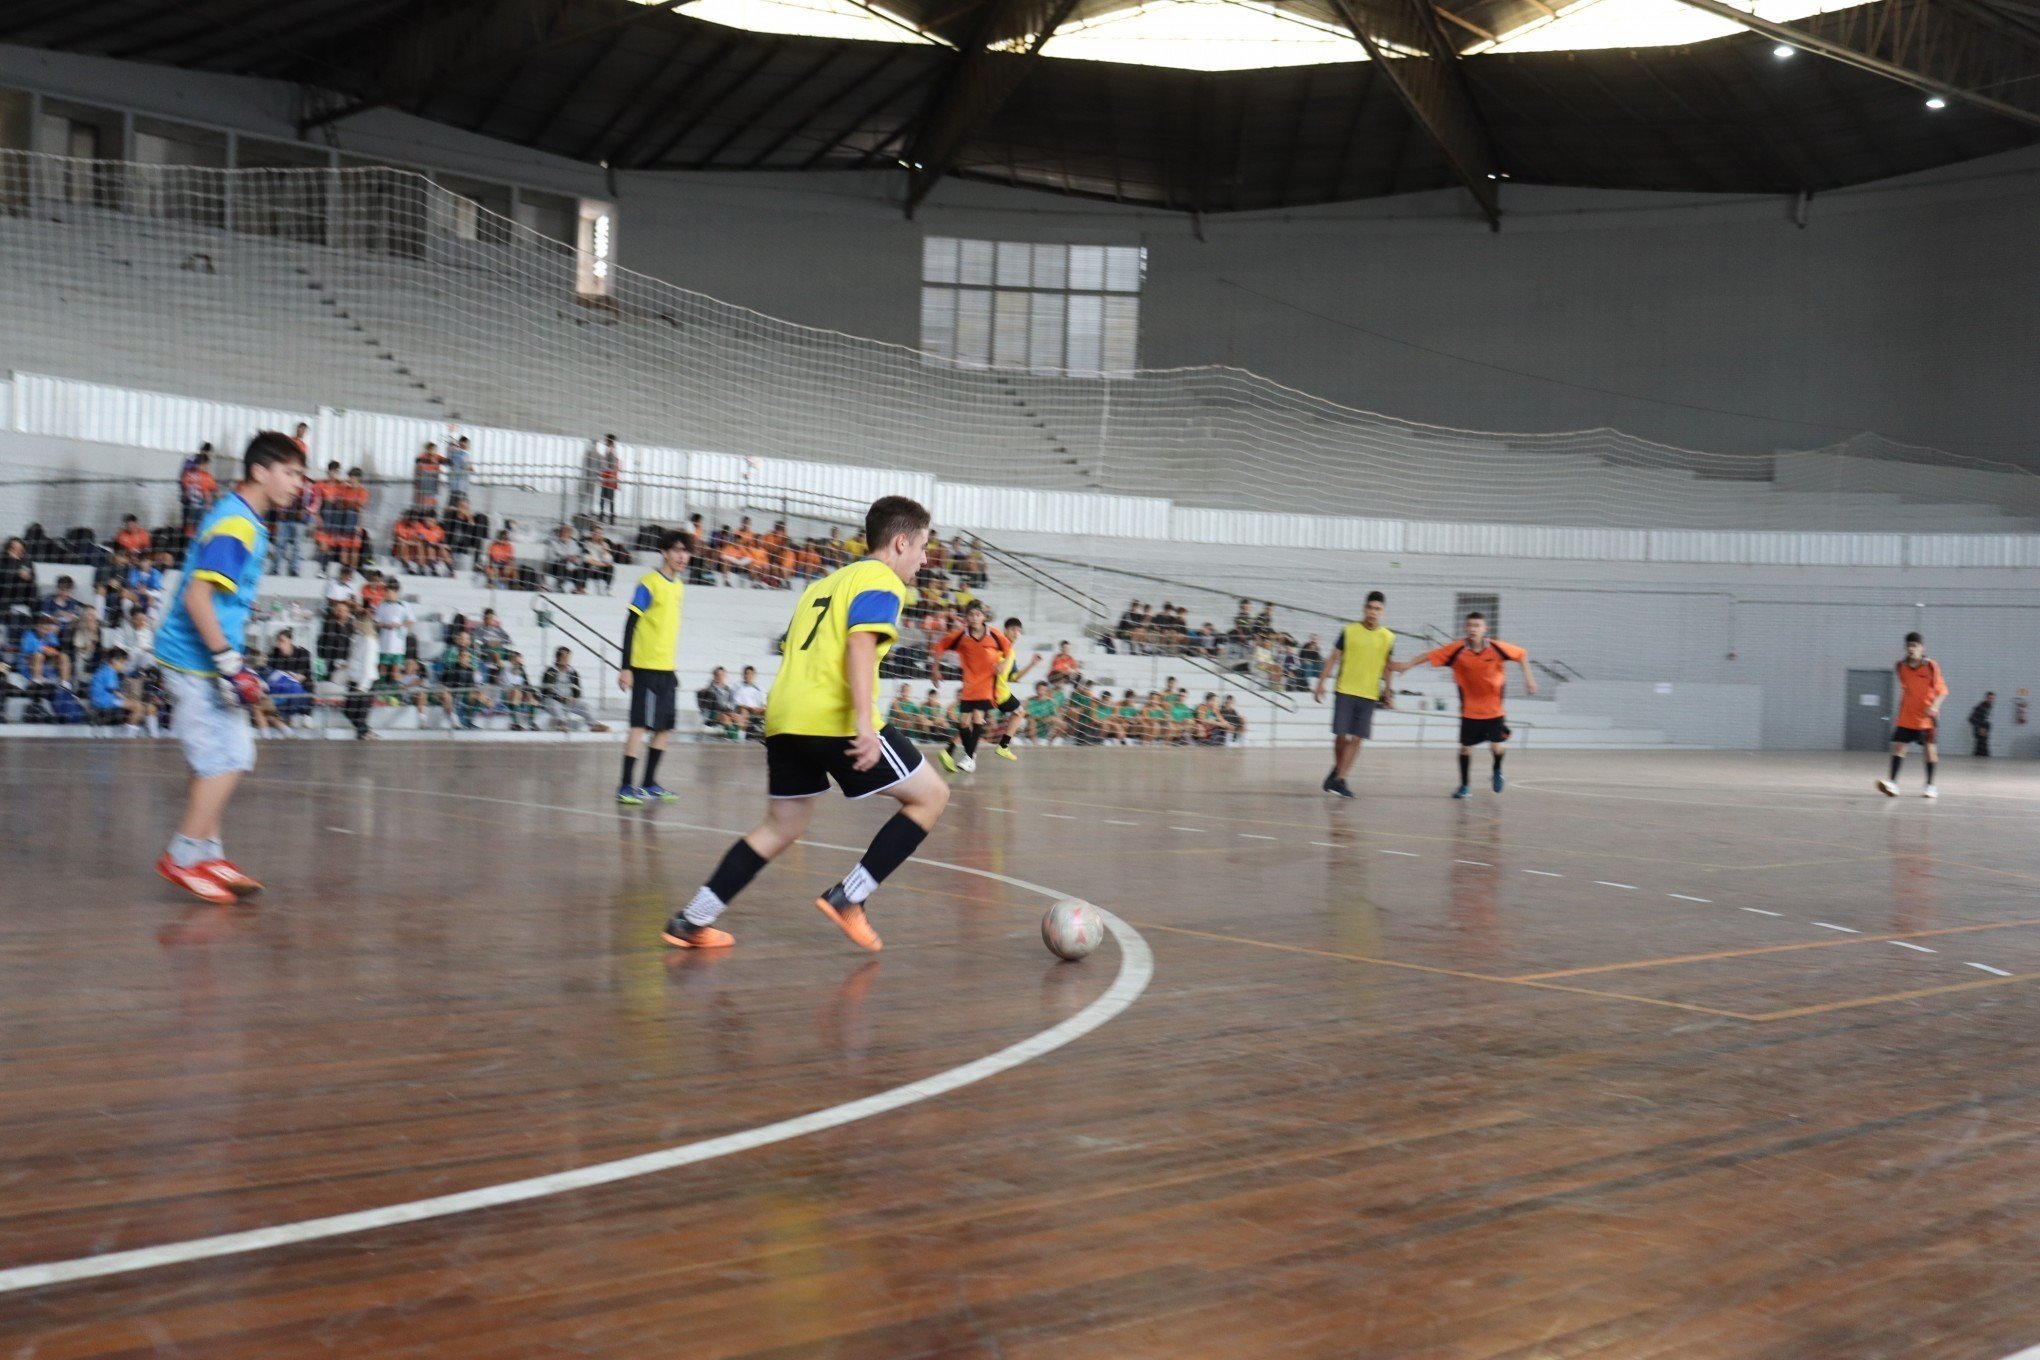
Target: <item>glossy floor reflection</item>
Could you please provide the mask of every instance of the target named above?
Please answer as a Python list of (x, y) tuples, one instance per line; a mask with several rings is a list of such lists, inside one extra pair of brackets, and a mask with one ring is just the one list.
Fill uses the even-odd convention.
[[(370, 1233), (0, 1295), (0, 1355), (66, 1356), (1240, 1357), (1695, 1357), (1996, 1359), (2040, 1340), (2040, 844), (2040, 787), (2028, 765), (1947, 761), (1939, 803), (1878, 796), (1875, 756), (1518, 752), (1508, 793), (1452, 802), (1449, 755), (1367, 751), (1346, 804), (1316, 792), (1322, 761), (1302, 753), (1054, 749), (966, 777), (926, 855), (1096, 899), (1135, 925), (1156, 953), (1155, 981), (1130, 1010), (1069, 1047), (965, 1089), (827, 1132), (612, 1185)], [(1046, 1030), (1100, 998), (1122, 962), (1116, 946), (1063, 966), (1038, 941), (1042, 897), (1005, 883), (917, 862), (874, 900), (887, 951), (854, 951), (809, 905), (855, 853), (803, 846), (769, 870), (726, 919), (740, 946), (726, 955), (674, 955), (655, 939), (763, 794), (757, 748), (683, 749), (660, 771), (679, 803), (617, 810), (609, 747), (267, 745), (236, 809), (230, 851), (270, 885), (254, 907), (191, 908), (148, 873), (182, 782), (168, 744), (0, 741), (0, 1269), (186, 1240), (467, 1190), (713, 1138), (908, 1084)], [(861, 847), (883, 809), (828, 802), (814, 840)]]

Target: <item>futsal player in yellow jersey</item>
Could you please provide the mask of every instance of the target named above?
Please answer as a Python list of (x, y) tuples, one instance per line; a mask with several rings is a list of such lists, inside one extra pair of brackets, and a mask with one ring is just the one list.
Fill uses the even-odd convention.
[[(677, 694), (677, 658), (684, 584), (681, 578), (690, 558), (690, 538), (674, 530), (662, 538), (659, 565), (638, 581), (627, 610), (618, 683), (631, 696), (629, 726), (617, 799), (620, 804), (639, 805), (647, 801), (671, 801), (677, 797), (656, 782), (657, 769), (676, 722)], [(633, 785), (634, 768), (649, 731), (650, 747), (645, 754), (645, 786)]]
[(948, 801), (949, 787), (902, 732), (885, 724), (878, 702), (878, 664), (895, 642), (911, 582), (924, 564), (931, 519), (925, 507), (903, 496), (874, 501), (867, 513), (864, 537), (870, 554), (812, 583), (803, 591), (782, 644), (782, 663), (767, 700), (765, 720), (769, 802), (764, 820), (730, 848), (709, 880), (667, 924), (661, 938), (674, 947), (725, 948), (735, 941), (712, 924), (762, 868), (804, 833), (816, 799), (832, 781), (852, 800), (883, 793), (901, 808), (877, 833), (858, 865), (817, 899), (817, 907), (855, 943), (874, 952), (883, 946), (868, 920), (864, 904), (877, 886), (910, 857), (937, 823)]
[(1041, 655), (1035, 651), (1024, 666), (1016, 667), (1018, 647), (1024, 624), (1018, 617), (1009, 617), (1004, 621), (1003, 632), (1010, 646), (1001, 659), (995, 675), (994, 696), (1003, 725), (995, 753), (1006, 759), (1018, 760), (1010, 745), (1026, 719), (1021, 702), (1014, 690), (1014, 685), (1021, 680), (1041, 662)]
[(1364, 739), (1371, 735), (1371, 721), (1377, 705), (1393, 706), (1391, 692), (1384, 685), (1385, 672), (1395, 641), (1395, 633), (1380, 624), (1385, 610), (1385, 595), (1377, 590), (1367, 595), (1362, 620), (1347, 624), (1315, 687), (1314, 701), (1323, 703), (1327, 680), (1336, 674), (1336, 695), (1333, 727), (1335, 735), (1335, 765), (1321, 786), (1325, 792), (1349, 799), (1354, 797), (1346, 781)]

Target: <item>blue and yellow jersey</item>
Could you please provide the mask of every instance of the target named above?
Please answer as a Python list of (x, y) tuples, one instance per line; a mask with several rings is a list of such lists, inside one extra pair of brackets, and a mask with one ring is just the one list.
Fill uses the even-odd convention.
[(217, 620), (228, 645), (238, 649), (243, 645), (248, 615), (254, 604), (271, 539), (261, 516), (236, 492), (218, 499), (201, 521), (184, 557), (183, 574), (164, 622), (156, 637), (155, 655), (160, 664), (173, 669), (204, 675), (217, 674), (211, 652), (199, 635), (184, 603), (184, 586), (194, 578), (214, 586), (213, 602)]
[(1340, 660), (1336, 689), (1338, 693), (1379, 701), (1383, 690), (1384, 671), (1395, 642), (1395, 634), (1386, 627), (1369, 628), (1361, 621), (1345, 625), (1339, 646)]
[(1012, 696), (1011, 683), (1015, 669), (1017, 656), (1016, 650), (1009, 641), (1007, 649), (1001, 656), (995, 671), (994, 700), (1002, 705)]
[(639, 579), (628, 607), (637, 617), (632, 633), (630, 653), (626, 665), (635, 670), (676, 671), (684, 584), (678, 578), (668, 578), (662, 571), (654, 570)]
[[(785, 637), (781, 667), (768, 696), (765, 724), (767, 736), (785, 734), (851, 737), (856, 733), (847, 665), (847, 643), (852, 633), (867, 632), (877, 635), (876, 661), (882, 661), (898, 636), (900, 615), (912, 592), (887, 565), (871, 559), (862, 558), (808, 585), (801, 596)], [(884, 722), (874, 665), (872, 722), (875, 729)]]

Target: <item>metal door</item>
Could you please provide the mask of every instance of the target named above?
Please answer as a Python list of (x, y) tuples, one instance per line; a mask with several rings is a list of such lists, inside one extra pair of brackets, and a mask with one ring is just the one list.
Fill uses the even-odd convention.
[(1845, 723), (1845, 749), (1853, 751), (1871, 751), (1884, 749), (1888, 744), (1893, 712), (1894, 673), (1889, 668), (1881, 669), (1850, 669), (1847, 674), (1847, 711)]

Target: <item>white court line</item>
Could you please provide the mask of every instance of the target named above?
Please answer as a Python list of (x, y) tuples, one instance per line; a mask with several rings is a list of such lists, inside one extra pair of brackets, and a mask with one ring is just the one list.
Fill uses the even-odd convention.
[(2013, 1355), (2004, 1358), (2006, 1360), (2040, 1360), (2040, 1344), (2023, 1350)]
[(1760, 914), (1772, 917), (1780, 917), (1783, 913), (1761, 909), (1746, 907), (1742, 907), (1741, 910), (1755, 914)]
[(338, 826), (329, 826), (327, 830), (334, 833), (345, 835), (354, 835), (358, 834), (355, 830)]
[[(674, 1169), (834, 1128), (940, 1096), (1022, 1065), (1091, 1033), (1127, 1009), (1146, 988), (1153, 975), (1153, 956), (1143, 936), (1102, 907), (1098, 913), (1121, 946), (1121, 970), (1103, 994), (1063, 1022), (982, 1058), (876, 1094), (761, 1127), (637, 1156), (415, 1201), (200, 1239), (0, 1270), (0, 1294), (295, 1244), (526, 1201)], [(589, 816), (614, 816), (588, 809), (433, 790), (382, 788), (380, 793), (417, 794)], [(1001, 882), (1054, 900), (1065, 896), (1049, 888), (992, 871), (925, 858), (916, 862)], [(739, 832), (661, 819), (661, 825), (732, 837)], [(297, 788), (348, 786), (300, 781), (250, 780), (254, 783), (287, 783)], [(811, 848), (856, 852), (857, 848), (803, 840)]]
[(1137, 827), (1142, 824), (1137, 822), (1111, 819), (1103, 819), (1105, 824), (1130, 827)]
[(1561, 873), (1531, 869), (1524, 869), (1522, 872), (1533, 875), (1542, 876), (1557, 877), (1561, 878), (1565, 876)]
[(1064, 814), (1043, 813), (1042, 816), (1048, 818), (1064, 820), (1078, 820), (1077, 816)]
[(1861, 933), (1861, 931), (1848, 927), (1825, 922), (1816, 921), (1811, 923), (1819, 927), (1845, 933)]
[(1173, 826), (1168, 829), (1195, 834), (1211, 834), (1204, 829), (1181, 826)]
[(1011, 809), (995, 806), (987, 806), (984, 810), (998, 813), (1010, 813)]
[(1668, 896), (1675, 899), (1698, 903), (1711, 904), (1711, 900), (1677, 893), (1670, 893)]
[(1390, 850), (1384, 849), (1380, 853), (1391, 855), (1416, 858), (1421, 856), (1414, 852), (1405, 852), (1397, 850)]
[(1933, 954), (1939, 952), (1933, 949), (1904, 941), (1886, 941), (1896, 946), (1919, 952)]
[(1334, 843), (1311, 841), (1311, 845), (1324, 848), (1341, 848)]
[(1488, 862), (1463, 859), (1455, 859), (1454, 863), (1484, 867), (1494, 867)]
[(1275, 836), (1252, 833), (1235, 833), (1242, 838), (1255, 839), (1272, 841), (1278, 839)]
[(1635, 885), (1599, 880), (1595, 880), (1596, 885), (1632, 891), (1639, 890)]
[[(1980, 970), (2002, 977), (2009, 977), (2013, 975), (2008, 972), (1983, 963), (1970, 962), (1965, 965)], [(2021, 1354), (2040, 1354), (2040, 1347), (2033, 1350)]]

